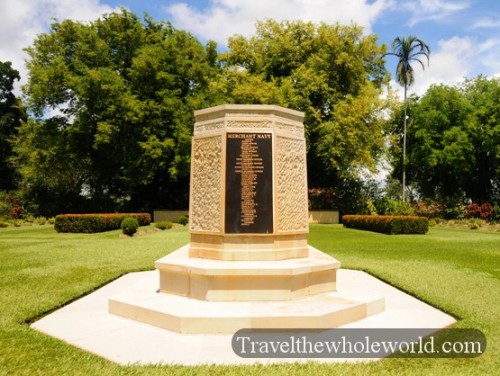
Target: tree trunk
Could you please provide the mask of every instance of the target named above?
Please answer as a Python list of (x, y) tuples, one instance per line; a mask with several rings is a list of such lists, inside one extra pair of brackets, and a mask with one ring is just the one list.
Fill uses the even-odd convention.
[(406, 144), (407, 122), (407, 85), (405, 82), (404, 89), (404, 107), (403, 130), (403, 159), (402, 164), (403, 162), (402, 169), (402, 202), (406, 201)]

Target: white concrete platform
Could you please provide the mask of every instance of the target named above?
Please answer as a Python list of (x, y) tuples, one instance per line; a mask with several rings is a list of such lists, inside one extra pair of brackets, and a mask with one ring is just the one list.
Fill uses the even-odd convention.
[[(231, 345), (232, 334), (181, 334), (107, 313), (109, 298), (138, 287), (142, 284), (152, 283), (157, 284), (158, 270), (150, 272), (131, 273), (116, 280), (87, 296), (62, 308), (32, 324), (32, 328), (118, 363), (123, 364), (139, 363), (143, 364), (154, 363), (191, 365), (208, 364), (243, 364), (289, 362), (301, 362), (311, 360), (306, 358), (296, 359), (255, 359), (238, 357), (233, 351)], [(341, 328), (445, 328), (455, 323), (454, 318), (425, 303), (391, 286), (364, 272), (339, 269), (337, 277), (338, 294), (347, 296), (358, 295), (383, 296), (385, 300), (385, 311), (346, 325)], [(326, 359), (312, 359), (321, 362), (358, 361), (360, 359), (347, 359), (330, 358)]]

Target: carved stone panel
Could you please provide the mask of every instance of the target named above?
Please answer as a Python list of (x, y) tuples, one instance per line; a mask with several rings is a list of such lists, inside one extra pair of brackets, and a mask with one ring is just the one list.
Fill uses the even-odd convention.
[(218, 136), (193, 138), (191, 169), (190, 230), (192, 231), (215, 232), (219, 233), (222, 231), (221, 226), (221, 206), (222, 184), (222, 163), (223, 141), (222, 135), (216, 135)]
[(276, 200), (276, 212), (278, 232), (308, 231), (308, 209), (305, 140), (277, 136), (276, 159), (276, 183), (277, 187)]

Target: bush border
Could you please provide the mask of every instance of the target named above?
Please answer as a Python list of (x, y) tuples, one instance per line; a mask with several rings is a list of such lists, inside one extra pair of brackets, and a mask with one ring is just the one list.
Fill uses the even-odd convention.
[(95, 214), (62, 214), (55, 217), (54, 227), (57, 232), (68, 233), (94, 233), (120, 229), (122, 220), (127, 217), (136, 218), (140, 226), (148, 226), (151, 222), (151, 215), (148, 213), (97, 213)]
[(424, 234), (428, 232), (429, 226), (429, 221), (427, 217), (411, 216), (390, 216), (368, 215), (344, 215), (342, 218), (343, 227), (376, 232), (387, 234)]

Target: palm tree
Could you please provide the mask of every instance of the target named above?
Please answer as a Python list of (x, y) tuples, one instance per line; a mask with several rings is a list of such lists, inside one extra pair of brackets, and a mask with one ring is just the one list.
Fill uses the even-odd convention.
[(383, 56), (389, 55), (396, 56), (399, 60), (396, 69), (396, 80), (404, 89), (404, 107), (403, 130), (403, 156), (402, 183), (403, 187), (402, 194), (402, 200), (405, 201), (406, 197), (405, 193), (406, 189), (406, 138), (407, 116), (407, 95), (408, 87), (412, 85), (415, 79), (414, 74), (414, 70), (410, 63), (417, 61), (425, 71), (425, 66), (422, 60), (424, 56), (427, 60), (427, 64), (429, 64), (430, 49), (427, 44), (420, 39), (413, 36), (409, 36), (405, 38), (396, 37), (393, 41), (391, 45), (392, 52), (387, 53)]

